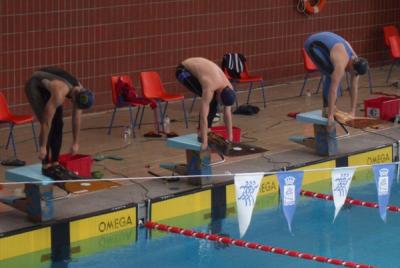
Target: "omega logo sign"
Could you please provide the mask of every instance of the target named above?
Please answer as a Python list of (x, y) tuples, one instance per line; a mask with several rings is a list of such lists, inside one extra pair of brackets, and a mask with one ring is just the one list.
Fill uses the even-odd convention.
[(277, 187), (275, 183), (276, 182), (270, 181), (265, 182), (267, 183), (262, 183), (260, 189), (261, 187), (260, 192), (262, 193), (274, 191), (277, 191)]
[(367, 160), (367, 164), (369, 165), (373, 164), (380, 163), (390, 162), (389, 154), (387, 153), (380, 153), (380, 154), (368, 157)]
[(104, 232), (108, 232), (118, 230), (127, 226), (132, 225), (133, 227), (133, 224), (132, 220), (130, 216), (126, 217), (122, 217), (111, 219), (108, 221), (103, 221), (99, 223), (98, 228), (99, 232), (103, 233)]

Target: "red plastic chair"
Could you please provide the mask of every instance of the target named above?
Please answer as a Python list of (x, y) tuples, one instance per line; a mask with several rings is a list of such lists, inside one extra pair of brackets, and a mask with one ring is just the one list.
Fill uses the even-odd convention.
[(32, 127), (32, 131), (35, 145), (36, 151), (38, 151), (38, 145), (35, 131), (34, 127), (34, 123), (33, 116), (24, 114), (25, 115), (16, 115), (12, 114), (10, 110), (7, 102), (4, 95), (0, 92), (0, 123), (8, 123), (9, 125), (9, 131), (7, 143), (5, 148), (8, 149), (8, 148), (10, 141), (11, 141), (13, 148), (14, 153), (14, 157), (17, 158), (15, 141), (14, 138), (13, 132), (15, 124), (16, 125), (20, 125), (24, 124), (31, 123)]
[[(265, 83), (263, 78), (262, 76), (250, 75), (248, 69), (246, 62), (242, 62), (243, 64), (243, 71), (239, 74), (239, 78), (234, 78), (229, 75), (228, 71), (226, 66), (222, 65), (222, 68), (227, 77), (231, 82), (234, 88), (236, 84), (243, 83), (250, 83), (248, 90), (248, 94), (246, 104), (249, 104), (250, 98), (251, 92), (252, 94), (253, 84), (255, 82), (259, 82), (262, 89), (264, 108), (266, 107), (265, 87)], [(243, 55), (239, 54), (242, 58), (246, 58)], [(224, 57), (225, 58), (228, 54), (225, 54)]]
[[(301, 89), (299, 97), (300, 96), (304, 95), (303, 94), (304, 89), (307, 82), (308, 78), (311, 73), (319, 72), (318, 68), (317, 67), (313, 62), (306, 52), (305, 48), (302, 48), (301, 54), (302, 54), (304, 69), (306, 71), (302, 88)], [(318, 93), (320, 87), (323, 80), (323, 75), (321, 75), (319, 83), (317, 89), (315, 93)]]
[(390, 43), (389, 38), (392, 36), (399, 36), (399, 31), (395, 25), (388, 25), (383, 27), (384, 37), (385, 44), (389, 49), (390, 47)]
[[(114, 109), (113, 112), (108, 131), (108, 134), (111, 134), (111, 131), (117, 110), (118, 108), (125, 107), (129, 107), (131, 126), (133, 130), (136, 126), (137, 119), (141, 109), (142, 109), (141, 116), (139, 124), (139, 129), (143, 118), (144, 110), (147, 105), (153, 105), (153, 102), (151, 100), (141, 97), (139, 97), (133, 101), (129, 101), (121, 100), (119, 94), (117, 87), (117, 84), (120, 78), (129, 85), (133, 86), (132, 78), (128, 75), (122, 75), (118, 76), (111, 76), (112, 101), (114, 105)], [(138, 107), (134, 120), (132, 110), (133, 107)]]
[(392, 64), (389, 71), (386, 81), (387, 82), (389, 81), (393, 68), (395, 64), (400, 63), (400, 36), (390, 36), (389, 38), (389, 42), (390, 54), (393, 60)]
[[(166, 91), (163, 85), (160, 77), (158, 73), (154, 71), (140, 72), (140, 78), (142, 95), (147, 98), (156, 101), (160, 108), (160, 122), (163, 129), (164, 116), (165, 118), (167, 108), (170, 101), (177, 101), (181, 100), (183, 111), (186, 128), (188, 128), (188, 123), (186, 111), (185, 107), (184, 96), (181, 94), (173, 94), (166, 92)], [(163, 111), (161, 104), (163, 102), (165, 102), (165, 106)]]

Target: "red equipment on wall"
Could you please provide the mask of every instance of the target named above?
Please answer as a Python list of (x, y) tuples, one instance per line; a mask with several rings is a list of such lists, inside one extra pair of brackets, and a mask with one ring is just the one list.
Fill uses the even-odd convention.
[(304, 13), (311, 15), (319, 13), (324, 7), (326, 3), (326, 0), (317, 0), (313, 1), (309, 0), (299, 0), (297, 8), (299, 12)]

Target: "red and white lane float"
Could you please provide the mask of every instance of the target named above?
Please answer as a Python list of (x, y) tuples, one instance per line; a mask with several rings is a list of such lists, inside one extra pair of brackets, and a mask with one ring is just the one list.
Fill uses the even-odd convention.
[(331, 264), (341, 266), (355, 268), (374, 268), (374, 266), (347, 261), (342, 260), (334, 258), (330, 258), (292, 250), (288, 250), (283, 248), (270, 246), (252, 242), (248, 242), (244, 240), (238, 240), (227, 237), (214, 234), (210, 234), (191, 230), (148, 221), (145, 223), (145, 227), (149, 229), (155, 229), (161, 231), (173, 233), (196, 238), (203, 239), (219, 243), (241, 247), (269, 252), (277, 254), (285, 255), (291, 257), (295, 257), (308, 260), (313, 261)]
[[(368, 207), (373, 208), (378, 208), (379, 206), (378, 204), (374, 202), (370, 202), (354, 199), (348, 197), (347, 199), (346, 197), (345, 203), (353, 205)], [(301, 190), (301, 195), (309, 197), (333, 201), (333, 196), (331, 195), (319, 193), (309, 191)], [(387, 206), (387, 210), (393, 212), (400, 212), (400, 207), (389, 205), (391, 206)]]

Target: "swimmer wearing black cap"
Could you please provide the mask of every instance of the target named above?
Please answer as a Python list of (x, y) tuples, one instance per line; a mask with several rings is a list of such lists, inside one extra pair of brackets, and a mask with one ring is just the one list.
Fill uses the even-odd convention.
[(72, 124), (73, 142), (70, 151), (71, 154), (76, 154), (79, 148), (78, 142), (81, 118), (82, 109), (87, 109), (91, 107), (94, 101), (94, 97), (91, 91), (82, 87), (79, 81), (72, 75), (66, 71), (57, 67), (45, 67), (33, 73), (33, 74), (26, 84), (25, 91), (29, 102), (36, 116), (40, 123), (39, 146), (39, 157), (42, 161), (42, 173), (56, 180), (74, 179), (74, 173), (69, 171), (60, 165), (58, 161), (62, 144), (63, 128), (63, 104), (66, 99), (70, 99), (72, 103)]
[(351, 110), (349, 114), (354, 117), (356, 112), (356, 107), (358, 95), (359, 79), (359, 75), (363, 75), (368, 72), (368, 63), (366, 59), (358, 56), (348, 42), (342, 37), (334, 33), (328, 32), (322, 32), (311, 35), (305, 42), (304, 47), (308, 54), (324, 76), (325, 76), (323, 90), (323, 100), (324, 114), (328, 119), (328, 128), (332, 129), (334, 126), (334, 115), (337, 96), (340, 83), (346, 71), (351, 73)]
[(206, 150), (208, 147), (208, 138), (207, 134), (212, 125), (213, 119), (215, 118), (218, 108), (218, 102), (224, 105), (224, 120), (228, 135), (228, 140), (232, 141), (233, 137), (232, 130), (232, 117), (231, 106), (236, 102), (236, 94), (231, 84), (219, 66), (207, 59), (199, 57), (185, 59), (181, 64), (179, 64), (176, 70), (176, 78), (192, 92), (201, 98), (199, 129), (199, 136), (202, 141), (202, 150)]

